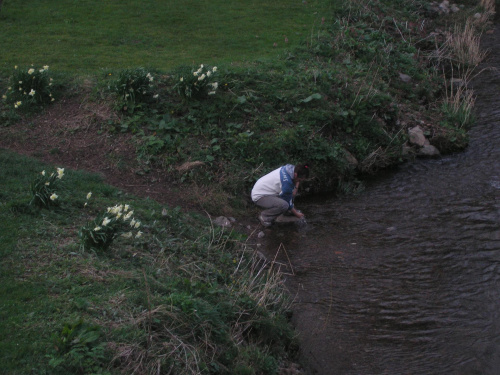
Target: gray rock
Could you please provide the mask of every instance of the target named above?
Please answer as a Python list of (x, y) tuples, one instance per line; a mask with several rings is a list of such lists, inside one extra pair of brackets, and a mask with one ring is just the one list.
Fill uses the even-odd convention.
[(402, 81), (406, 83), (407, 83), (411, 82), (412, 78), (408, 75), (401, 73), (399, 73), (399, 76)]
[(417, 153), (419, 156), (434, 157), (440, 156), (440, 152), (435, 146), (428, 144), (430, 145), (425, 145), (421, 148), (419, 149)]
[(213, 222), (213, 223), (222, 227), (226, 227), (228, 228), (232, 226), (232, 225), (231, 221), (227, 218), (223, 216), (218, 216)]
[(408, 133), (409, 137), (409, 142), (412, 144), (417, 145), (421, 147), (425, 145), (426, 141), (426, 138), (424, 134), (422, 129), (418, 126), (415, 127), (410, 129), (409, 129)]

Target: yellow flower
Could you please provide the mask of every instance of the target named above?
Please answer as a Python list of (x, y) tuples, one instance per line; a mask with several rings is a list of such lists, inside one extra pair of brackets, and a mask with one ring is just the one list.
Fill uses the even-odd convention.
[(53, 202), (54, 201), (58, 198), (58, 195), (54, 193), (50, 196), (50, 198)]

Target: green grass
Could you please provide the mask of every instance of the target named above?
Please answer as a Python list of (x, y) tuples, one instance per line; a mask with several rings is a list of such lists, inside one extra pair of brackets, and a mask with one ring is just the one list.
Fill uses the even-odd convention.
[(118, 0), (103, 1), (95, 0), (50, 0), (41, 2), (34, 0), (5, 0), (0, 16), (0, 48), (2, 55), (0, 70), (9, 72), (14, 65), (46, 64), (57, 70), (79, 74), (94, 73), (100, 69), (113, 69), (142, 66), (168, 70), (179, 65), (216, 64), (275, 57), (286, 49), (296, 46), (309, 36), (319, 19), (326, 14), (330, 1), (324, 0), (297, 1), (281, 0), (270, 1), (258, 0), (241, 1), (207, 0), (150, 1)]
[[(164, 373), (190, 374), (194, 372), (227, 374), (244, 373), (274, 373), (279, 363), (293, 352), (293, 332), (285, 319), (286, 301), (279, 278), (271, 275), (255, 276), (259, 268), (252, 268), (252, 250), (246, 247), (241, 236), (213, 228), (206, 218), (185, 214), (177, 208), (164, 207), (149, 199), (137, 199), (103, 183), (98, 176), (66, 169), (59, 192), (60, 204), (48, 210), (29, 206), (29, 183), (39, 172), (56, 168), (0, 149), (0, 179), (1, 183), (0, 219), (0, 359), (2, 374), (46, 374), (127, 373), (141, 361), (140, 373), (150, 373), (159, 366)], [(144, 235), (138, 239), (117, 238), (107, 252), (83, 251), (77, 236), (78, 229), (105, 208), (121, 202), (130, 204), (134, 210), (134, 217), (140, 218)], [(77, 346), (89, 335), (88, 327), (77, 334), (81, 341), (64, 341), (63, 327), (75, 325), (80, 320), (99, 329), (100, 335), (86, 345)], [(93, 191), (92, 197), (85, 206), (88, 191)]]

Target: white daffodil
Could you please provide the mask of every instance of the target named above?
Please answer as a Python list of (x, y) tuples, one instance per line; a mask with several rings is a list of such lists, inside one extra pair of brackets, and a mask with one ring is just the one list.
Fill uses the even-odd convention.
[(64, 168), (57, 168), (57, 172), (58, 174), (57, 178), (59, 179), (63, 179), (62, 178), (64, 175)]
[(102, 225), (105, 226), (111, 222), (111, 221), (112, 220), (107, 217), (106, 216), (103, 220)]
[(139, 231), (138, 231), (135, 237), (136, 238), (140, 238), (142, 236), (143, 232)]
[(124, 220), (128, 220), (133, 214), (134, 211), (130, 211), (124, 216)]
[(198, 78), (198, 80), (202, 80), (206, 78), (206, 76), (207, 75), (203, 74)]
[(131, 238), (132, 236), (132, 232), (129, 232), (121, 234), (122, 237), (127, 238)]
[(183, 82), (184, 78), (183, 80), (183, 77), (180, 77), (180, 82)]
[(139, 228), (141, 224), (141, 222), (139, 221), (137, 221), (134, 226), (134, 228)]
[(96, 232), (102, 229), (100, 226), (96, 226), (94, 229), (95, 232), (96, 230)]
[(213, 74), (214, 73), (217, 71), (217, 67), (215, 65), (212, 70)]
[(50, 185), (50, 182), (46, 182), (45, 185), (48, 186)]
[(123, 207), (124, 212), (127, 212), (129, 210), (130, 206), (127, 204), (126, 203)]
[(32, 88), (29, 94), (30, 96), (34, 96), (35, 94), (35, 90), (33, 89)]
[(16, 102), (14, 106), (16, 107), (14, 108), (19, 108), (17, 107), (21, 106), (22, 102), (21, 101), (17, 101), (19, 102)]
[(92, 194), (92, 192), (89, 192), (86, 197), (87, 200), (91, 198)]
[(207, 77), (210, 77), (212, 73), (213, 72), (209, 71), (206, 73)]
[(48, 70), (49, 68), (49, 66), (48, 65), (44, 65), (43, 68), (44, 70)]
[(208, 95), (215, 95), (216, 92), (214, 91), (210, 91), (209, 93), (208, 91)]
[(28, 74), (30, 74), (30, 75), (34, 73), (35, 70), (32, 68), (28, 70)]
[(41, 173), (41, 175), (45, 176), (46, 174), (45, 170), (44, 169)]
[(130, 226), (133, 227), (135, 226), (136, 222), (135, 218), (134, 220), (133, 218), (130, 222)]
[(54, 193), (50, 196), (50, 198), (53, 202), (54, 201), (58, 198), (58, 195)]

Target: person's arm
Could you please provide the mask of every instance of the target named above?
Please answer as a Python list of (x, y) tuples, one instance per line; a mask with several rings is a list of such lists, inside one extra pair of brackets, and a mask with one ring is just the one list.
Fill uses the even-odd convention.
[(299, 182), (297, 182), (296, 181), (295, 186), (292, 192), (293, 196), (294, 197), (295, 197), (298, 191), (299, 187)]

